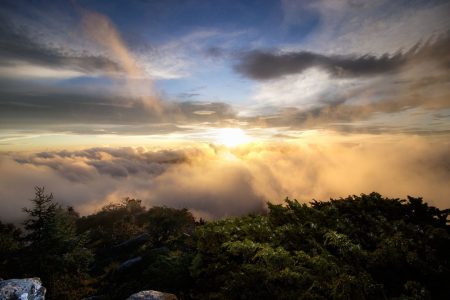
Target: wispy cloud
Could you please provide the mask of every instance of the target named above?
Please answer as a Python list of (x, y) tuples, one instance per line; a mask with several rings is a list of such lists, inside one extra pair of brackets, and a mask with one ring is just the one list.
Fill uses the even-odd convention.
[[(142, 67), (138, 63), (131, 52), (129, 51), (115, 27), (106, 16), (96, 12), (85, 10), (82, 10), (82, 22), (87, 35), (109, 52), (109, 54), (117, 60), (125, 72), (129, 90), (132, 91), (139, 88), (134, 83), (133, 79), (145, 79), (145, 73)], [(141, 98), (142, 103), (158, 113), (160, 113), (162, 109), (160, 101), (153, 92), (152, 81), (150, 79), (146, 80), (147, 91)]]
[(393, 53), (401, 49), (408, 49), (421, 40), (426, 40), (433, 34), (445, 33), (449, 28), (450, 22), (447, 16), (450, 8), (448, 1), (435, 0), (429, 1), (403, 1), (375, 0), (338, 0), (330, 1), (326, 0), (308, 1), (284, 0), (282, 4), (284, 15), (284, 19), (294, 24), (308, 18), (311, 14), (318, 16), (318, 24), (310, 34), (300, 42), (286, 45), (282, 49), (305, 49), (309, 51), (330, 54), (341, 53), (345, 54), (360, 53), (371, 53), (377, 56), (383, 55), (383, 53)]
[[(69, 50), (56, 47), (53, 45), (39, 43), (29, 30), (25, 27), (18, 27), (4, 16), (0, 15), (0, 65), (4, 67), (20, 65), (36, 65), (49, 68), (55, 70), (70, 70), (79, 72), (83, 74), (116, 73), (121, 72), (122, 68), (119, 64), (105, 56), (89, 54), (90, 53), (78, 53)], [(10, 74), (3, 72), (3, 77)]]

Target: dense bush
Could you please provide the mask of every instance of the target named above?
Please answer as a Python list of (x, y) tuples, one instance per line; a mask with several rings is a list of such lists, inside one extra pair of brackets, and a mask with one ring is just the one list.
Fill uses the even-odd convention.
[(36, 196), (32, 201), (32, 207), (26, 210), (29, 216), (22, 231), (13, 225), (0, 223), (0, 277), (41, 277), (48, 290), (49, 299), (78, 299), (90, 295), (101, 295), (101, 299), (124, 299), (132, 293), (146, 289), (154, 289), (175, 293), (181, 299), (450, 299), (450, 292), (446, 286), (450, 279), (450, 228), (448, 219), (449, 211), (430, 207), (419, 198), (409, 197), (405, 200), (384, 198), (376, 193), (323, 202), (314, 201), (308, 205), (287, 199), (283, 205), (269, 204), (265, 215), (251, 215), (209, 222), (197, 222), (188, 210), (163, 207), (144, 208), (140, 200), (127, 198), (120, 203), (107, 205), (100, 212), (80, 218), (73, 209), (63, 209), (42, 188), (36, 188)]
[(197, 233), (197, 253), (192, 266), (192, 273), (196, 281), (196, 298), (205, 299), (376, 299), (390, 298), (415, 299), (450, 299), (450, 293), (445, 283), (450, 281), (450, 232), (447, 223), (448, 210), (443, 211), (430, 207), (419, 198), (408, 197), (408, 201), (383, 198), (376, 192), (369, 195), (355, 196), (327, 202), (313, 202), (310, 206), (287, 199), (285, 206), (269, 204), (268, 216), (250, 216), (217, 221), (198, 228)]

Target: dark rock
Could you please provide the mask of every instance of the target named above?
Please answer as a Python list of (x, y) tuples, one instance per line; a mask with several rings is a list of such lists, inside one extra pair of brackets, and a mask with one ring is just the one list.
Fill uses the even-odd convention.
[(41, 282), (39, 278), (29, 278), (25, 279), (12, 279), (0, 281), (0, 300), (44, 300), (46, 291), (45, 287), (43, 287)]
[(177, 298), (174, 294), (166, 293), (161, 292), (152, 290), (148, 290), (146, 291), (142, 291), (138, 293), (132, 295), (126, 300), (177, 300)]
[(95, 296), (90, 296), (86, 298), (85, 298), (81, 300), (101, 300), (105, 299), (105, 297), (101, 295), (97, 295)]
[(119, 266), (117, 270), (118, 272), (122, 272), (126, 270), (135, 265), (141, 261), (142, 261), (142, 257), (140, 256), (133, 258), (128, 260), (124, 262)]
[(104, 268), (114, 260), (120, 260), (128, 258), (130, 254), (135, 252), (137, 248), (148, 242), (151, 238), (148, 233), (144, 233), (114, 246), (105, 248), (99, 250), (97, 254), (97, 258), (92, 268), (94, 274), (99, 275), (102, 273)]
[(114, 250), (117, 251), (123, 250), (136, 247), (150, 240), (151, 236), (147, 233), (143, 233), (143, 234), (128, 240), (113, 247)]

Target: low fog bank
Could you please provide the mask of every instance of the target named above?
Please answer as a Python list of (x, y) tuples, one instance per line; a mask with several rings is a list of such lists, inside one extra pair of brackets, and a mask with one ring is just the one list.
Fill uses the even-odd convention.
[(285, 197), (296, 198), (300, 201), (307, 202), (314, 198), (320, 200), (376, 191), (387, 197), (422, 196), (429, 204), (443, 208), (450, 208), (450, 147), (444, 138), (434, 140), (425, 136), (399, 136), (374, 136), (367, 138), (313, 138), (288, 142), (247, 144), (233, 149), (205, 144), (182, 149), (150, 150), (141, 147), (133, 148), (93, 148), (76, 151), (56, 151), (32, 153), (4, 153), (0, 155), (0, 218), (4, 221), (17, 221), (23, 218), (22, 207), (28, 206), (35, 186), (44, 186), (55, 195), (56, 200), (66, 206), (70, 205), (83, 214), (93, 213), (109, 202), (115, 202), (127, 196), (142, 199), (145, 206), (163, 205), (179, 208), (188, 207), (196, 216), (211, 219), (264, 211), (267, 200), (279, 204)]

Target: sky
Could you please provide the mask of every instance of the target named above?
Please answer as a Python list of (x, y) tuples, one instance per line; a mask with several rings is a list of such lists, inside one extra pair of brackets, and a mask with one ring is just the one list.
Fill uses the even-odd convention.
[(139, 0), (117, 1), (83, 0), (61, 1), (4, 1), (0, 2), (0, 219), (15, 221), (23, 217), (21, 210), (33, 196), (34, 186), (44, 186), (64, 205), (71, 205), (83, 214), (92, 213), (108, 203), (131, 197), (142, 199), (146, 206), (160, 205), (189, 208), (196, 216), (212, 219), (263, 211), (267, 202), (281, 203), (286, 196), (305, 202), (376, 191), (390, 197), (421, 196), (433, 206), (450, 208), (450, 5), (449, 1), (329, 0), (226, 1), (218, 0)]

